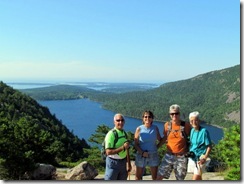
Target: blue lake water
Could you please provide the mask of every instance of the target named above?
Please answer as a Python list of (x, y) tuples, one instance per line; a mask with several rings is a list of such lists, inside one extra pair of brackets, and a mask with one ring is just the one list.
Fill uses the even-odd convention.
[[(48, 107), (51, 113), (55, 115), (67, 128), (80, 138), (84, 138), (89, 144), (88, 140), (92, 134), (95, 134), (95, 130), (97, 129), (98, 125), (104, 124), (110, 127), (114, 127), (113, 119), (115, 112), (103, 109), (99, 103), (91, 101), (88, 99), (80, 99), (78, 100), (69, 100), (47, 101), (37, 101), (42, 105)], [(202, 126), (206, 127), (210, 134), (211, 139), (217, 144), (219, 140), (223, 138), (223, 130), (219, 128), (209, 125), (205, 124)], [(125, 117), (125, 123), (124, 128), (126, 131), (130, 131), (134, 133), (137, 126), (141, 125), (142, 120), (134, 118)], [(153, 121), (158, 127), (160, 131), (161, 135), (162, 135), (163, 128), (164, 122), (159, 122)]]

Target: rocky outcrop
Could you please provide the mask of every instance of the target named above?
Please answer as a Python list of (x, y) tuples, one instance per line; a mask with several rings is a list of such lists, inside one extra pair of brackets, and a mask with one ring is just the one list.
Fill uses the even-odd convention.
[(56, 168), (53, 166), (49, 164), (44, 164), (40, 163), (39, 165), (38, 163), (35, 170), (31, 172), (27, 172), (25, 175), (25, 178), (31, 180), (51, 180), (55, 178), (56, 176)]
[(65, 179), (68, 180), (92, 180), (98, 175), (98, 171), (90, 164), (86, 161), (85, 161), (81, 163), (75, 167), (69, 170), (68, 171), (66, 175), (65, 174)]

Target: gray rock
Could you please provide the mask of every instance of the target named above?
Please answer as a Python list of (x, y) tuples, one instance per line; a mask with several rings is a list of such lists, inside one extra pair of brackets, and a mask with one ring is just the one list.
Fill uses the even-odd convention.
[(69, 170), (65, 176), (65, 179), (70, 180), (92, 180), (98, 175), (98, 171), (90, 164), (86, 161), (85, 161), (81, 163), (75, 167)]
[(37, 164), (37, 166), (35, 170), (31, 172), (26, 173), (26, 178), (32, 180), (50, 180), (55, 179), (56, 175), (56, 168), (53, 166), (49, 164), (45, 164), (39, 163), (41, 164)]

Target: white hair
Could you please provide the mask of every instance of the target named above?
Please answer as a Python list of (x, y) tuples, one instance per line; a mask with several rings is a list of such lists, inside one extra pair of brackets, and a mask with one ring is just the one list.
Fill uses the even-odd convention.
[(195, 117), (199, 119), (200, 114), (199, 113), (198, 111), (193, 111), (195, 112), (191, 112), (189, 115), (189, 119), (192, 119), (190, 118)]
[(170, 112), (172, 111), (176, 111), (180, 112), (180, 106), (176, 104), (174, 104), (170, 106), (169, 111)]
[(118, 113), (114, 115), (114, 121), (116, 121), (116, 117), (119, 116), (123, 118), (124, 120), (124, 116), (120, 113)]

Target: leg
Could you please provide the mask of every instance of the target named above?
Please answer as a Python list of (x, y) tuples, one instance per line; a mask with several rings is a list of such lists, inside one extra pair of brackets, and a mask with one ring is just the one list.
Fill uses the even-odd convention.
[(166, 153), (163, 159), (162, 160), (161, 164), (158, 168), (156, 181), (157, 180), (162, 180), (163, 178), (167, 179), (169, 178), (171, 173), (173, 169), (173, 166), (174, 160), (173, 156)]
[(117, 165), (118, 167), (118, 161), (112, 159), (108, 157), (106, 157), (106, 168), (104, 178), (104, 180), (117, 180), (118, 178), (119, 171)]
[(158, 174), (156, 180), (162, 180), (163, 178), (163, 176), (159, 175)]
[(135, 180), (142, 180), (143, 172), (144, 172), (144, 168), (142, 167), (136, 167), (136, 171)]
[(156, 180), (157, 176), (158, 168), (159, 162), (160, 164), (160, 159), (158, 153), (159, 152), (152, 152), (154, 153), (149, 153), (148, 164), (148, 165), (150, 168), (151, 173), (152, 177), (152, 180)]
[(202, 164), (198, 165), (200, 164), (197, 165), (199, 169), (195, 172), (194, 173), (193, 180), (203, 180), (202, 174), (205, 172), (206, 172), (206, 166), (208, 166), (211, 160), (210, 158), (207, 158), (206, 162)]
[(142, 180), (142, 176), (143, 176), (146, 163), (146, 158), (142, 157), (141, 154), (137, 153), (136, 156), (135, 160), (136, 170), (135, 180)]
[[(157, 179), (157, 175), (158, 167), (156, 166), (154, 167), (150, 167), (151, 174), (152, 176), (152, 180), (156, 180)], [(162, 180), (162, 179), (161, 178), (161, 180)]]
[(117, 168), (119, 168), (118, 180), (127, 180), (128, 176), (127, 168), (126, 167), (126, 163), (127, 163), (126, 159), (122, 159), (124, 160), (119, 160), (118, 163)]
[(202, 179), (201, 175), (194, 174), (192, 180), (202, 180)]
[(187, 173), (187, 170), (188, 158), (187, 158), (184, 156), (177, 156), (175, 157), (176, 161), (174, 164), (174, 168), (175, 176), (177, 180), (184, 180)]
[(196, 163), (194, 171), (194, 174), (192, 180), (202, 180), (202, 166), (197, 163)]

